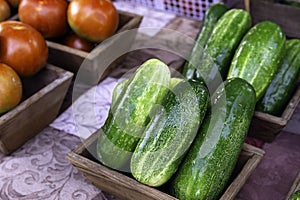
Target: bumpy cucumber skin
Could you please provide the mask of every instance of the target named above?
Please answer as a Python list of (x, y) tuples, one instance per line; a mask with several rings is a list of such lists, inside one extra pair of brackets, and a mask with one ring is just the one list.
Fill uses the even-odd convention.
[(236, 51), (229, 70), (227, 78), (239, 77), (248, 81), (255, 88), (257, 101), (262, 97), (274, 76), (275, 72), (276, 72), (279, 65), (283, 58), (285, 47), (285, 35), (281, 28), (276, 24), (272, 22), (268, 21), (264, 21), (257, 24), (248, 31), (244, 37)]
[(135, 150), (131, 160), (131, 171), (133, 175), (138, 181), (151, 186), (160, 186), (169, 180), (171, 176), (175, 173), (182, 159), (195, 137), (200, 124), (201, 124), (206, 112), (208, 103), (209, 95), (207, 88), (203, 85), (195, 81), (189, 80), (191, 81), (183, 81), (177, 84), (171, 92), (171, 89), (162, 103), (162, 107), (155, 109), (152, 119), (146, 128), (144, 134), (144, 138), (140, 141)]
[[(116, 85), (113, 91), (112, 97), (112, 101), (111, 105), (115, 104), (116, 99), (118, 98), (121, 93), (126, 87), (125, 87), (128, 81), (128, 79), (124, 79), (126, 80), (123, 80)], [(174, 78), (176, 77), (172, 78), (171, 77), (170, 84), (170, 89), (171, 89), (176, 86), (179, 82), (183, 81), (183, 79), (179, 78)]]
[(228, 8), (225, 4), (221, 3), (217, 3), (209, 7), (204, 16), (203, 22), (200, 30), (196, 38), (195, 45), (194, 45), (189, 58), (189, 62), (186, 62), (183, 69), (183, 76), (187, 78), (187, 79), (191, 79), (195, 78), (195, 74), (196, 70), (195, 66), (192, 64), (198, 65), (201, 59), (201, 55), (204, 48), (208, 40), (215, 25), (219, 19), (228, 9)]
[(129, 164), (130, 158), (140, 138), (143, 131), (150, 119), (149, 114), (152, 107), (156, 104), (160, 104), (168, 90), (170, 82), (170, 72), (168, 66), (156, 59), (150, 59), (144, 63), (137, 69), (135, 73), (128, 81), (125, 85), (126, 89), (121, 92), (110, 109), (109, 114), (102, 128), (98, 130), (100, 132), (99, 135), (97, 147), (97, 155), (100, 162), (107, 166), (118, 170), (125, 171), (129, 170)]
[(116, 85), (113, 91), (112, 98), (111, 106), (113, 106), (115, 103), (117, 99), (120, 95), (124, 89), (128, 81), (128, 79), (124, 79), (126, 80), (123, 80)]
[(285, 108), (288, 102), (291, 98), (296, 85), (297, 80), (299, 76), (300, 70), (300, 39), (293, 39), (286, 42), (286, 48), (285, 55), (274, 77), (261, 100), (257, 104), (257, 110), (273, 115), (277, 116), (281, 116), (281, 115)]
[(238, 45), (243, 37), (250, 28), (251, 26), (251, 17), (249, 13), (244, 10), (240, 9), (231, 9), (224, 14), (218, 21), (213, 30), (204, 50), (203, 59), (206, 60), (212, 59), (215, 64), (207, 64), (203, 61), (200, 72), (201, 75), (207, 83), (212, 83), (215, 81), (223, 81), (221, 80), (215, 80), (220, 77), (224, 80), (226, 79), (231, 60)]
[(255, 92), (252, 86), (244, 80), (236, 78), (225, 81), (223, 90), (220, 86), (212, 96), (212, 112), (206, 116), (196, 137), (187, 155), (175, 175), (170, 184), (170, 193), (174, 196), (180, 199), (191, 200), (211, 200), (218, 199), (224, 189), (237, 161), (253, 115), (256, 101), (255, 96)]

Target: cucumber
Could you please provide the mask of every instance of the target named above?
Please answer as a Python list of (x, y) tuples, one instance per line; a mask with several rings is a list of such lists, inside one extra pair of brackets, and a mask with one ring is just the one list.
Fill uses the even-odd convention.
[[(116, 85), (113, 91), (112, 97), (112, 101), (111, 105), (113, 105), (118, 97), (121, 93), (124, 88), (125, 88), (126, 84), (128, 81), (128, 79), (124, 79), (126, 80), (123, 80)], [(171, 89), (176, 85), (184, 79), (178, 78), (174, 78), (176, 77), (172, 78), (171, 77), (170, 84), (170, 89)]]
[(187, 200), (194, 199), (204, 199), (209, 200), (218, 199), (223, 191), (229, 179), (237, 161), (239, 155), (249, 127), (254, 112), (256, 101), (255, 92), (252, 86), (245, 80), (238, 78), (234, 78), (224, 81), (224, 87), (220, 86), (215, 92), (212, 97), (211, 110), (206, 116), (196, 137), (180, 167), (170, 182), (170, 193), (179, 199), (183, 199)]
[(182, 81), (184, 80), (180, 78), (173, 77), (172, 79), (171, 77), (170, 85), (170, 89), (173, 89), (176, 85)]
[[(226, 79), (231, 60), (238, 45), (243, 37), (250, 28), (251, 26), (251, 17), (249, 13), (244, 10), (240, 9), (231, 9), (224, 14), (218, 21), (213, 30), (209, 39), (208, 40), (204, 50), (201, 67), (198, 71), (208, 85), (213, 84), (213, 88), (215, 88)], [(210, 61), (212, 59), (213, 63), (212, 65)]]
[(293, 39), (286, 42), (286, 48), (285, 55), (275, 75), (261, 100), (257, 104), (257, 110), (276, 116), (280, 116), (284, 110), (288, 102), (291, 98), (297, 82), (299, 76), (300, 70), (300, 39)]
[(125, 85), (126, 89), (122, 91), (112, 105), (105, 123), (102, 128), (98, 130), (99, 136), (97, 146), (97, 157), (101, 163), (107, 166), (121, 171), (125, 171), (129, 170), (129, 164), (130, 158), (141, 136), (145, 127), (150, 120), (149, 115), (151, 108), (156, 104), (160, 104), (168, 90), (170, 82), (170, 71), (167, 65), (156, 59), (150, 59), (141, 65), (131, 77)]
[(135, 150), (131, 159), (131, 171), (134, 178), (143, 183), (150, 186), (160, 186), (169, 180), (169, 179), (176, 171), (182, 159), (195, 137), (199, 127), (205, 115), (208, 103), (209, 95), (207, 88), (198, 82), (190, 80), (191, 81), (183, 81), (177, 84), (171, 92), (171, 89), (162, 103), (162, 107), (156, 108), (153, 111), (153, 117), (145, 130), (143, 139), (141, 139)]
[(300, 200), (300, 190), (297, 190), (297, 191), (293, 193), (291, 197), (290, 196), (289, 200)]
[(113, 91), (112, 98), (111, 106), (114, 106), (112, 105), (116, 103), (115, 102), (119, 96), (122, 92), (126, 85), (128, 81), (128, 79), (124, 79), (126, 80), (123, 80), (116, 85)]
[(268, 21), (264, 21), (257, 24), (250, 29), (245, 35), (236, 51), (231, 63), (227, 78), (239, 77), (248, 81), (255, 88), (257, 101), (262, 97), (274, 76), (275, 72), (276, 72), (279, 65), (283, 58), (285, 47), (285, 35), (281, 28), (275, 23)]
[(204, 16), (203, 22), (200, 30), (197, 35), (195, 43), (189, 57), (189, 62), (185, 62), (185, 64), (183, 68), (183, 76), (187, 78), (188, 79), (192, 79), (194, 78), (196, 69), (194, 65), (199, 65), (200, 59), (201, 61), (201, 56), (202, 52), (213, 29), (215, 25), (219, 19), (228, 9), (228, 8), (225, 4), (221, 3), (216, 3), (209, 7)]

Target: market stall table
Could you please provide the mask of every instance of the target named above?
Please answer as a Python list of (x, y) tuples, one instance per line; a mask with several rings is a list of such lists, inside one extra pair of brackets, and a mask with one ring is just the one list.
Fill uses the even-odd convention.
[[(69, 108), (64, 112), (49, 126), (15, 152), (8, 156), (0, 154), (0, 199), (84, 199), (88, 200), (117, 199), (111, 195), (103, 192), (97, 188), (72, 166), (66, 159), (66, 155), (85, 138), (86, 138), (101, 126), (105, 121), (110, 104), (112, 91), (115, 85), (122, 79), (121, 75), (125, 73), (133, 67), (149, 58), (154, 57), (160, 58), (175, 69), (182, 64), (183, 59), (176, 55), (162, 50), (146, 49), (128, 53), (124, 62), (113, 71), (108, 78), (104, 79), (101, 83), (84, 94)], [(267, 152), (259, 166), (250, 177), (236, 198), (241, 200), (280, 199), (284, 199), (300, 169), (300, 107), (299, 105), (294, 115), (285, 130), (278, 135), (274, 142), (264, 144), (263, 149)], [(143, 26), (151, 25), (157, 29), (165, 28), (176, 30), (187, 35), (194, 39), (200, 27), (200, 22), (182, 17), (177, 17), (172, 14), (164, 14), (166, 20), (161, 20), (162, 13), (140, 7), (144, 15)], [(141, 30), (137, 36), (137, 40), (152, 42), (151, 37), (167, 37), (164, 33), (159, 31), (148, 33)], [(188, 43), (183, 47), (188, 51), (192, 44)], [(66, 100), (71, 100), (70, 96)], [(93, 109), (93, 114), (89, 111)]]

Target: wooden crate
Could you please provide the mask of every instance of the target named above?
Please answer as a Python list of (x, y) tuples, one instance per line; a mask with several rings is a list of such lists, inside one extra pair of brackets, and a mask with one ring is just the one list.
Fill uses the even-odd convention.
[(44, 68), (34, 76), (29, 78), (22, 79), (23, 85), (23, 94), (24, 98), (20, 104), (8, 112), (0, 116), (0, 151), (5, 154), (9, 154), (20, 147), (28, 140), (37, 134), (55, 119), (57, 115), (73, 76), (73, 73), (67, 71), (52, 65), (48, 64)]
[(250, 1), (250, 5), (249, 7), (252, 18), (253, 23), (255, 24), (262, 21), (267, 20), (273, 21), (274, 22), (281, 26), (281, 27), (284, 31), (288, 37), (295, 38), (300, 38), (300, 28), (299, 24), (300, 20), (300, 8), (292, 6), (279, 3), (279, 0), (248, 0), (245, 2)]
[[(153, 200), (173, 200), (177, 199), (159, 189), (153, 188), (140, 183), (128, 175), (117, 172), (102, 165), (97, 161), (95, 153), (96, 151), (96, 144), (98, 136), (97, 134), (93, 134), (80, 145), (73, 150), (67, 155), (67, 159), (98, 188), (121, 199), (130, 200), (134, 199)], [(220, 200), (232, 200), (237, 194), (253, 171), (257, 166), (261, 160), (265, 151), (244, 143), (244, 145), (235, 169), (230, 181), (230, 183)]]
[(292, 185), (288, 194), (285, 200), (289, 200), (289, 199), (292, 195), (293, 194), (297, 191), (300, 190), (300, 172), (299, 172), (293, 183), (293, 185)]
[[(54, 41), (46, 40), (49, 48), (49, 55), (48, 62), (55, 65), (63, 68), (76, 74), (83, 63), (84, 65), (84, 69), (80, 69), (80, 73), (87, 74), (91, 82), (95, 83), (94, 79), (100, 79), (104, 77), (120, 63), (126, 55), (120, 56), (117, 60), (112, 60), (110, 66), (101, 66), (100, 62), (96, 62), (100, 59), (104, 59), (110, 56), (108, 54), (115, 53), (113, 49), (124, 49), (129, 50), (134, 39), (136, 35), (132, 35), (125, 40), (119, 37), (113, 37), (113, 39), (108, 42), (104, 42), (97, 45), (91, 52), (87, 52), (72, 48), (59, 43)], [(118, 11), (119, 15), (119, 26), (116, 32), (116, 34), (129, 30), (133, 29), (138, 28), (142, 20), (142, 16), (122, 11)], [(98, 72), (101, 67), (106, 68), (101, 77), (93, 77), (97, 71)], [(101, 55), (101, 58), (98, 57)]]
[(292, 116), (298, 105), (300, 100), (300, 88), (299, 83), (297, 83), (298, 87), (294, 94), (292, 98), (289, 102), (284, 111), (280, 117), (275, 116), (265, 113), (257, 111), (255, 111), (249, 130), (249, 135), (266, 142), (272, 142), (276, 137), (281, 130), (285, 127)]

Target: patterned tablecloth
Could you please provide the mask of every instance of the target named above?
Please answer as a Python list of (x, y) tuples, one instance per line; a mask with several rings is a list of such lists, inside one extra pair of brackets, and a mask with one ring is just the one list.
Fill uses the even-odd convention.
[[(175, 67), (182, 62), (182, 58), (176, 55), (164, 51), (149, 49), (130, 53), (118, 68), (98, 85), (92, 88), (75, 101), (73, 105), (60, 115), (53, 123), (11, 155), (7, 156), (0, 154), (0, 199), (33, 200), (37, 199), (42, 200), (46, 199), (53, 200), (67, 200), (72, 199), (81, 200), (90, 200), (115, 199), (114, 197), (101, 191), (95, 187), (72, 166), (66, 159), (66, 155), (78, 144), (101, 126), (106, 118), (110, 104), (112, 91), (115, 85), (121, 80), (120, 75), (140, 63), (150, 58), (154, 57), (159, 58), (169, 65)], [(282, 132), (279, 136), (273, 143), (263, 145), (266, 155), (258, 167), (251, 176), (242, 190), (237, 197), (237, 199), (250, 200), (270, 199), (275, 200), (284, 199), (290, 188), (294, 179), (299, 171), (300, 167), (300, 148), (299, 121), (299, 106), (297, 112), (286, 129), (295, 133)], [(132, 7), (121, 4), (120, 8), (133, 10), (144, 14), (144, 20), (142, 26), (151, 26), (159, 28), (165, 27), (176, 30), (180, 30), (189, 37), (194, 38), (199, 30), (199, 21), (178, 17), (172, 14), (165, 14), (162, 18), (162, 13), (139, 7)], [(150, 39), (164, 33), (158, 31), (150, 34), (146, 32), (140, 31), (137, 37), (142, 39), (146, 42), (154, 42)], [(188, 51), (192, 44), (187, 42), (187, 46), (182, 46)]]

